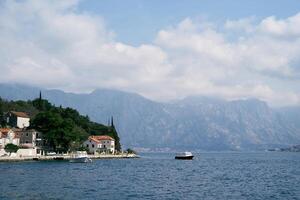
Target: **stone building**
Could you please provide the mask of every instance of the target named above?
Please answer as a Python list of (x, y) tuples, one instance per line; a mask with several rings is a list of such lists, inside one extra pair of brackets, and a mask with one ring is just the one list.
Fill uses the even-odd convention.
[(8, 125), (12, 127), (19, 128), (25, 128), (30, 126), (30, 118), (26, 113), (22, 112), (9, 111), (5, 116), (5, 119)]

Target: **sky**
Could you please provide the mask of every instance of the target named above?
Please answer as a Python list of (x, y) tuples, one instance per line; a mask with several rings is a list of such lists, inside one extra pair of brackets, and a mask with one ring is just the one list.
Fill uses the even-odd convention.
[(53, 88), (75, 93), (90, 92), (98, 88), (107, 88), (135, 92), (154, 100), (165, 101), (183, 98), (192, 95), (211, 96), (230, 100), (234, 99), (257, 98), (266, 101), (272, 106), (281, 106), (300, 105), (300, 0), (253, 0), (249, 1), (235, 0), (166, 0), (162, 1), (158, 0), (64, 0), (0, 0), (0, 70), (1, 74), (0, 83), (18, 83), (48, 88)]

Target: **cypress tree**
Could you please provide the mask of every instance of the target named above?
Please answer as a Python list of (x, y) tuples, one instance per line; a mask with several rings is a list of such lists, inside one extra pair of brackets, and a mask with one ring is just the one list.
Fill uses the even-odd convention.
[(42, 99), (42, 94), (40, 90), (39, 97), (40, 102)]
[(111, 118), (111, 127), (114, 128), (113, 115)]

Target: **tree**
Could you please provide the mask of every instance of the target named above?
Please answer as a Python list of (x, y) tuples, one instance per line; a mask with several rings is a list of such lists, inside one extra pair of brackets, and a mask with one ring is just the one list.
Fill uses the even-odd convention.
[(59, 113), (51, 112), (52, 111), (48, 111), (46, 112), (42, 112), (36, 115), (36, 116), (32, 122), (32, 126), (38, 130), (38, 131), (42, 132), (47, 146), (55, 151), (60, 150), (66, 150), (66, 148), (68, 148), (66, 144), (66, 139), (67, 140), (65, 136), (66, 135), (66, 131), (68, 131), (65, 126), (67, 126), (70, 124), (64, 125), (64, 120), (60, 115)]
[(86, 131), (74, 122), (74, 115), (71, 119), (64, 114), (64, 109), (58, 112), (55, 108), (54, 110), (39, 113), (32, 121), (32, 126), (42, 133), (45, 140), (47, 146), (51, 149), (55, 151), (61, 151), (65, 152), (69, 151), (73, 144), (81, 142), (87, 139), (88, 135)]
[(48, 102), (49, 101), (42, 99), (39, 98), (35, 99), (32, 101), (32, 105), (37, 109), (40, 111), (48, 111), (52, 108), (54, 107)]
[(8, 154), (15, 153), (18, 151), (19, 147), (18, 146), (11, 143), (10, 143), (6, 145), (4, 149), (5, 149), (6, 152), (8, 152), (10, 153)]
[(5, 120), (1, 120), (4, 112), (13, 111), (27, 112), (31, 117), (30, 128), (34, 128), (43, 134), (44, 144), (45, 144), (44, 149), (54, 151), (68, 151), (71, 149), (75, 149), (80, 146), (81, 143), (87, 139), (89, 135), (108, 135), (115, 139), (117, 152), (121, 150), (120, 141), (119, 137), (112, 120), (111, 126), (107, 126), (91, 121), (88, 116), (82, 116), (77, 110), (70, 108), (57, 107), (53, 105), (45, 99), (43, 99), (40, 92), (40, 97), (31, 101), (8, 101), (0, 99), (0, 124), (5, 127)]
[(2, 104), (2, 100), (0, 97), (0, 127), (5, 127), (6, 125), (6, 121), (4, 119), (3, 104), (2, 106), (3, 102)]
[(125, 151), (129, 154), (136, 154), (136, 151), (133, 150), (129, 148)]
[(113, 128), (112, 126), (111, 135), (115, 140), (115, 147), (117, 151), (121, 151), (121, 148), (120, 139), (116, 130), (114, 126)]
[(53, 105), (46, 100), (41, 97), (31, 101), (5, 102), (5, 100), (3, 104), (4, 106), (3, 110), (6, 111), (13, 110), (26, 112), (30, 113), (32, 117), (31, 122), (30, 128), (34, 128), (43, 134), (44, 144), (45, 144), (44, 149), (58, 152), (66, 152), (70, 150), (75, 149), (87, 139), (89, 135), (108, 135), (114, 138), (116, 143), (116, 150), (119, 151), (121, 150), (120, 141), (112, 119), (112, 126), (106, 126), (90, 121), (89, 117), (80, 115), (78, 111), (74, 109), (70, 108), (57, 107)]

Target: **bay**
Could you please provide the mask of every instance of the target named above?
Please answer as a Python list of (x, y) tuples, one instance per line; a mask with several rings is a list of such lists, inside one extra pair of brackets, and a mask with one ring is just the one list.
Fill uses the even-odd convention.
[(142, 153), (140, 159), (116, 159), (96, 160), (92, 163), (71, 163), (63, 161), (57, 162), (38, 162), (0, 163), (0, 199), (116, 199), (300, 199), (300, 153), (266, 152), (204, 152), (196, 155), (194, 160), (175, 160), (173, 153)]

